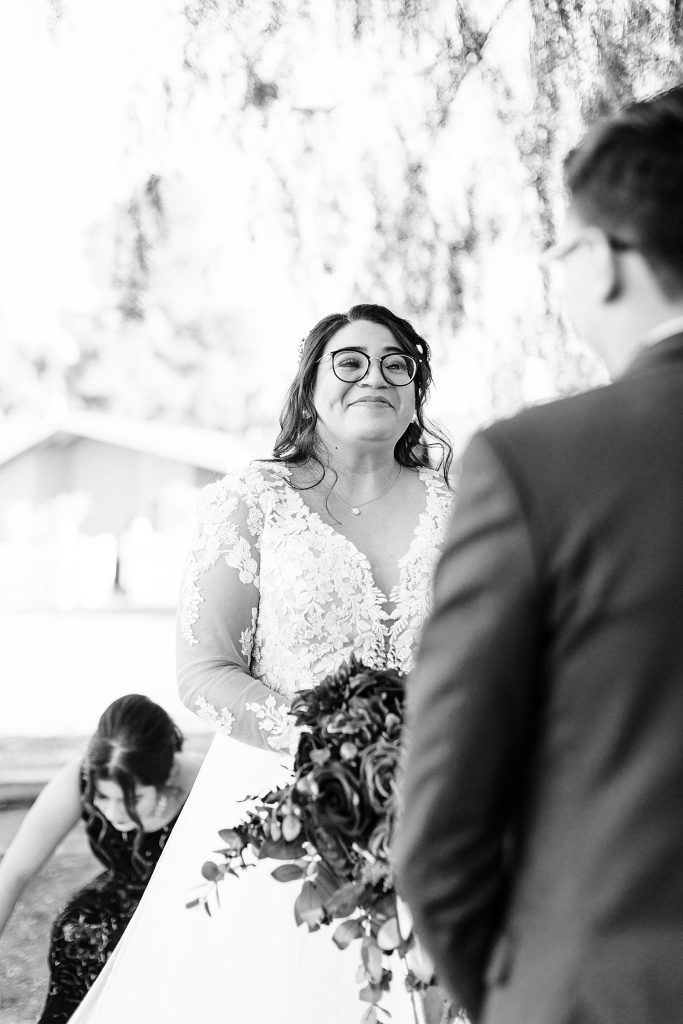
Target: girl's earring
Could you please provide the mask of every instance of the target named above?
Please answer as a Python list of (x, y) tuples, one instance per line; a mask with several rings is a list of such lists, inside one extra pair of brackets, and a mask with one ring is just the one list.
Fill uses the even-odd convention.
[(154, 809), (154, 815), (157, 817), (161, 817), (165, 812), (167, 808), (168, 804), (168, 797), (165, 793), (161, 793), (158, 797)]

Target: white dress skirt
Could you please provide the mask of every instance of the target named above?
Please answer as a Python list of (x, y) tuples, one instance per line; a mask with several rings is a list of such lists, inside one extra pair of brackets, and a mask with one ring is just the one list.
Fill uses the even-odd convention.
[[(308, 507), (283, 466), (265, 463), (229, 476), (205, 489), (197, 530), (181, 593), (178, 651), (179, 685), (184, 702), (217, 728), (217, 734), (137, 910), (114, 953), (70, 1024), (214, 1024), (356, 1024), (368, 1008), (359, 998), (360, 943), (339, 951), (332, 940), (333, 926), (312, 933), (295, 923), (293, 909), (299, 882), (279, 883), (269, 875), (278, 862), (264, 860), (238, 878), (227, 877), (219, 886), (220, 905), (208, 916), (201, 907), (185, 908), (204, 883), (200, 867), (221, 844), (217, 830), (235, 825), (245, 813), (244, 800), (286, 782), (295, 740), (287, 710), (295, 693), (320, 681), (353, 653), (367, 665), (408, 671), (430, 600), (431, 579), (452, 498), (436, 472), (419, 470), (426, 497), (409, 549), (399, 563), (399, 580), (389, 596), (378, 590), (367, 558)], [(379, 1004), (391, 1012), (391, 1024), (415, 1024), (413, 1004), (403, 985), (405, 971), (395, 955), (393, 992)]]
[[(200, 906), (188, 910), (185, 905), (205, 885), (200, 866), (221, 843), (216, 831), (236, 822), (243, 815), (244, 779), (247, 775), (267, 788), (287, 776), (280, 756), (252, 749), (220, 735), (213, 742), (193, 790), (177, 822), (134, 917), (106, 967), (71, 1020), (71, 1024), (206, 1024), (234, 1022), (254, 1024), (355, 1024), (368, 1007), (357, 998), (361, 986), (355, 979), (360, 960), (359, 942), (341, 951), (332, 943), (333, 926), (311, 933), (294, 922), (293, 906), (300, 882), (278, 883), (269, 874), (278, 862), (265, 861), (237, 878), (228, 877), (219, 886), (220, 908), (213, 904), (211, 918)], [(403, 967), (397, 960), (395, 991), (380, 1003), (390, 1011), (392, 1024), (415, 1024), (410, 1000), (402, 985)]]

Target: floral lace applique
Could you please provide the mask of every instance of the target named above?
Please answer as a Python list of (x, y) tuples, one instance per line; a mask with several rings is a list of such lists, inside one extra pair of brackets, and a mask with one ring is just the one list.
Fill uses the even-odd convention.
[(226, 706), (219, 711), (215, 706), (207, 701), (206, 698), (200, 695), (195, 700), (196, 713), (198, 717), (213, 726), (217, 730), (228, 736), (231, 733), (235, 723), (235, 717)]
[(240, 633), (240, 646), (241, 652), (247, 663), (250, 663), (252, 655), (256, 630), (257, 616), (258, 612), (258, 608), (252, 608), (252, 622), (251, 626)]
[(259, 720), (259, 729), (268, 734), (267, 739), (269, 746), (276, 750), (291, 749), (295, 735), (299, 734), (290, 716), (288, 705), (284, 704), (277, 705), (275, 695), (267, 697), (264, 703), (252, 702), (245, 705), (246, 709), (254, 713)]
[(261, 591), (252, 661), (252, 673), (274, 690), (288, 696), (319, 681), (353, 653), (371, 667), (386, 666), (408, 671), (424, 621), (431, 604), (431, 580), (453, 495), (436, 472), (425, 468), (419, 471), (426, 492), (425, 503), (408, 550), (400, 562), (400, 579), (388, 599), (376, 586), (368, 559), (345, 537), (308, 508), (298, 491), (288, 486), (280, 490), (262, 533)]
[[(272, 501), (274, 486), (282, 485), (282, 476), (276, 473), (274, 480), (267, 480), (257, 467), (251, 467), (244, 472), (231, 474), (202, 490), (199, 498), (197, 527), (183, 580), (179, 604), (179, 619), (181, 636), (190, 647), (198, 643), (193, 628), (199, 618), (203, 599), (199, 585), (200, 576), (213, 566), (223, 557), (227, 565), (237, 569), (241, 583), (259, 586), (258, 563), (255, 553), (258, 549), (265, 516)], [(253, 547), (248, 538), (240, 534), (239, 521), (241, 508), (246, 516), (246, 526), (254, 541)]]
[(255, 582), (257, 577), (258, 567), (257, 561), (253, 558), (250, 545), (246, 539), (242, 537), (236, 541), (228, 552), (224, 555), (226, 563), (233, 568), (238, 569), (240, 582), (246, 584)]
[[(432, 575), (445, 531), (452, 494), (437, 473), (425, 468), (418, 471), (425, 488), (425, 504), (406, 554), (399, 560), (400, 579), (388, 597), (377, 588), (369, 560), (348, 539), (308, 508), (300, 492), (288, 483), (290, 474), (286, 465), (257, 464), (210, 487), (204, 501), (206, 513), (196, 539), (183, 593), (181, 616), (182, 635), (189, 646), (198, 643), (193, 629), (202, 614), (201, 573), (221, 559), (233, 568), (225, 579), (225, 600), (239, 622), (233, 641), (236, 654), (244, 659), (246, 672), (270, 691), (267, 697), (246, 704), (244, 696), (231, 704), (229, 690), (214, 703), (227, 704), (240, 723), (255, 714), (266, 744), (277, 751), (291, 746), (294, 729), (288, 714), (289, 702), (296, 692), (314, 685), (353, 654), (373, 668), (385, 666), (408, 672), (410, 668), (422, 627), (431, 605)], [(258, 589), (256, 597), (246, 589), (241, 599), (239, 580)]]

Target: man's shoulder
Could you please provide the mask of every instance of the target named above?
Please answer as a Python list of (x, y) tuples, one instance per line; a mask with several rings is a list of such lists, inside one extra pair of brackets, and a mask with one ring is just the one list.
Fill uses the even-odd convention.
[(609, 476), (613, 465), (629, 457), (622, 450), (629, 447), (630, 431), (637, 429), (637, 422), (632, 413), (632, 404), (617, 384), (609, 384), (591, 390), (527, 408), (513, 416), (498, 421), (480, 431), (475, 441), (491, 452), (495, 460), (520, 489), (564, 489), (570, 479), (574, 487), (579, 487), (580, 481)]
[(577, 394), (556, 399), (526, 408), (511, 416), (497, 421), (482, 430), (481, 434), (489, 440), (495, 448), (499, 443), (514, 442), (521, 444), (528, 442), (536, 446), (545, 439), (550, 443), (561, 436), (579, 432), (584, 436), (587, 425), (595, 425), (603, 419), (606, 423), (612, 418), (614, 406), (618, 401), (618, 394), (614, 384), (608, 384)]

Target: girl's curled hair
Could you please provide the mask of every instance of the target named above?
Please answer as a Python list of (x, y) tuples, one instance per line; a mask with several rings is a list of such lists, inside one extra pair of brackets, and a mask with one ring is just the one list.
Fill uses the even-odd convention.
[(133, 851), (133, 860), (138, 870), (146, 877), (151, 869), (140, 853), (143, 836), (143, 828), (136, 809), (136, 785), (152, 786), (161, 790), (168, 787), (176, 753), (182, 749), (183, 735), (166, 711), (147, 697), (139, 694), (129, 694), (114, 701), (102, 714), (97, 728), (89, 743), (84, 764), (86, 802), (93, 810), (98, 779), (110, 781), (121, 787), (128, 816), (138, 826)]

